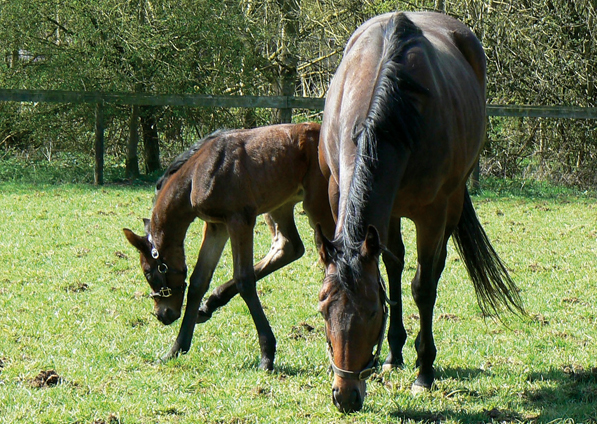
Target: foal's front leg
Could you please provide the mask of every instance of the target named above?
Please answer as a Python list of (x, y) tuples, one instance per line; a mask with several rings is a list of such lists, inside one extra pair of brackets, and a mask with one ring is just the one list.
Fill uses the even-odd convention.
[(176, 340), (169, 353), (164, 356), (162, 360), (168, 360), (177, 356), (181, 353), (187, 353), (190, 348), (192, 339), (198, 310), (201, 304), (202, 299), (208, 288), (214, 272), (228, 238), (228, 233), (225, 224), (204, 223), (203, 237), (198, 259), (193, 272), (190, 278), (186, 308), (180, 329)]
[[(288, 203), (273, 211), (263, 216), (270, 230), (272, 237), (271, 247), (267, 255), (254, 266), (254, 274), (257, 281), (298, 259), (304, 254), (304, 247), (294, 221), (294, 203)], [(232, 279), (216, 288), (199, 310), (196, 323), (203, 323), (210, 319), (215, 311), (229, 302), (238, 292), (236, 281)]]
[(228, 229), (230, 237), (233, 258), (234, 278), (238, 291), (248, 307), (258, 332), (261, 354), (260, 369), (269, 370), (273, 370), (273, 366), (276, 347), (276, 340), (269, 323), (266, 317), (256, 291), (256, 280), (253, 268), (253, 233), (255, 221), (255, 217), (249, 220), (245, 215), (237, 218), (233, 218), (228, 225)]

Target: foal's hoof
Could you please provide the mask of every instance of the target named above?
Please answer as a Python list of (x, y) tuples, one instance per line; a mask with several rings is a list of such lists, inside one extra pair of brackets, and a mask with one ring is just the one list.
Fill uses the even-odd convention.
[(176, 358), (180, 355), (183, 354), (187, 353), (187, 352), (180, 349), (172, 348), (167, 354), (163, 355), (160, 359), (160, 361), (164, 363)]
[(212, 315), (211, 313), (206, 312), (201, 309), (199, 309), (197, 313), (196, 324), (204, 323), (210, 319), (211, 319)]
[(262, 358), (260, 362), (259, 369), (261, 370), (270, 372), (273, 371), (274, 367), (274, 363), (273, 359), (266, 358)]

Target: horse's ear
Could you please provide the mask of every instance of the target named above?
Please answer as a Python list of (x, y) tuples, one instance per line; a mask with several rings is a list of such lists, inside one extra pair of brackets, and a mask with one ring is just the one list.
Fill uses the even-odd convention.
[(369, 225), (365, 239), (361, 247), (361, 255), (367, 257), (373, 257), (377, 258), (381, 254), (382, 250), (379, 233), (375, 227), (371, 225)]
[(129, 229), (125, 228), (123, 230), (125, 236), (131, 245), (135, 247), (141, 253), (147, 257), (151, 257), (151, 248), (148, 241), (146, 236), (144, 237), (139, 236)]
[(151, 232), (151, 220), (146, 218), (143, 219), (144, 225), (144, 227), (146, 234), (150, 234)]
[(325, 264), (329, 264), (336, 251), (334, 246), (324, 235), (320, 224), (318, 223), (315, 229), (315, 239), (316, 245), (321, 261)]

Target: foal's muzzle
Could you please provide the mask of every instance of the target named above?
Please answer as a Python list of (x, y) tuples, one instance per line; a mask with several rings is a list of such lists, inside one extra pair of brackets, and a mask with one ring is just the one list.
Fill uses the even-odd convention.
[(173, 323), (180, 318), (181, 313), (180, 312), (170, 308), (163, 308), (165, 309), (161, 309), (155, 313), (156, 317), (159, 321), (165, 325), (169, 325)]

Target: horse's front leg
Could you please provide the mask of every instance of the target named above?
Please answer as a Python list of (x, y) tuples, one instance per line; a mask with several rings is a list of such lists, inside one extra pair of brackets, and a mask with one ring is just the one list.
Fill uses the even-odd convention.
[[(263, 216), (270, 230), (272, 237), (272, 243), (269, 251), (265, 257), (255, 264), (254, 269), (255, 279), (257, 281), (298, 259), (304, 254), (304, 247), (294, 221), (294, 203), (289, 203)], [(196, 323), (203, 323), (210, 319), (215, 311), (229, 302), (238, 293), (237, 282), (233, 279), (216, 288), (199, 310)]]
[(181, 353), (187, 353), (190, 348), (197, 316), (197, 312), (201, 304), (202, 299), (208, 288), (214, 272), (228, 238), (228, 233), (225, 225), (221, 224), (205, 223), (203, 233), (203, 238), (198, 259), (193, 272), (190, 278), (186, 308), (180, 329), (176, 340), (169, 353), (164, 356), (162, 360), (168, 360), (177, 356)]
[(273, 370), (273, 366), (276, 347), (276, 341), (257, 294), (256, 285), (256, 280), (252, 262), (253, 258), (253, 234), (255, 218), (249, 219), (245, 216), (234, 218), (228, 223), (228, 229), (230, 237), (233, 258), (234, 276), (238, 291), (248, 307), (256, 327), (258, 333), (261, 352), (261, 359), (259, 368), (266, 370)]
[(447, 241), (453, 229), (452, 225), (447, 225), (445, 208), (438, 208), (438, 213), (429, 215), (427, 220), (416, 222), (417, 237), (418, 268), (411, 285), (413, 297), (419, 310), (420, 320), (420, 330), (415, 342), (417, 353), (417, 364), (419, 368), (419, 373), (412, 387), (414, 392), (430, 389), (434, 381), (435, 375), (433, 365), (437, 352), (432, 331), (433, 311), (437, 295), (437, 288), (439, 279), (444, 268), (447, 252)]
[(403, 322), (403, 313), (401, 291), (401, 280), (404, 264), (405, 248), (402, 239), (400, 217), (392, 221), (390, 226), (387, 247), (391, 254), (385, 252), (383, 258), (388, 276), (389, 296), (391, 302), (388, 335), (389, 353), (383, 365), (383, 370), (390, 370), (404, 365), (403, 355), (402, 351), (407, 338), (407, 334)]

